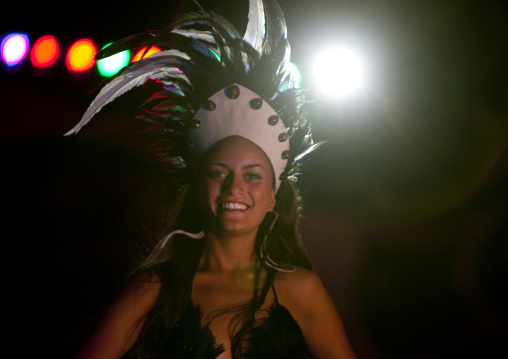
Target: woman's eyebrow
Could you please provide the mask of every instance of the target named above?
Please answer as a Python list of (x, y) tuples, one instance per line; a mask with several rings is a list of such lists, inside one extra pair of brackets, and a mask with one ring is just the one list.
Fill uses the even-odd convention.
[[(249, 164), (242, 167), (242, 169), (249, 169), (259, 167), (263, 169), (265, 169), (265, 167), (264, 166), (260, 164), (255, 163), (253, 164)], [(229, 168), (229, 166), (227, 164), (219, 162), (214, 162), (209, 165), (211, 165), (220, 166), (225, 168)]]
[(259, 164), (248, 164), (250, 165), (246, 165), (241, 168), (245, 170), (249, 169), (256, 168), (258, 167), (264, 170), (265, 172), (266, 170), (266, 169), (263, 165)]
[(220, 166), (222, 167), (229, 168), (229, 166), (227, 164), (218, 162), (212, 162), (214, 163), (210, 163), (210, 165)]

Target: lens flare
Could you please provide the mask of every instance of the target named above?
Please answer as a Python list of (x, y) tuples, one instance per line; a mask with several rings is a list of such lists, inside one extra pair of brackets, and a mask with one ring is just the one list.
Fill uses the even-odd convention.
[(6, 65), (10, 67), (18, 64), (24, 60), (28, 53), (29, 45), (29, 40), (26, 34), (13, 33), (6, 36), (2, 41), (0, 47), (1, 55), (2, 59)]

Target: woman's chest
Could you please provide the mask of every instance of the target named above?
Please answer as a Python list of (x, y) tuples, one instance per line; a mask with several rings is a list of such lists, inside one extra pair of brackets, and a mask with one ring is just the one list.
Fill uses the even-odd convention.
[[(232, 340), (237, 332), (250, 318), (254, 318), (253, 326), (258, 326), (268, 314), (268, 308), (273, 301), (274, 297), (272, 292), (266, 293), (264, 300), (260, 307), (256, 311), (251, 308), (254, 289), (252, 284), (240, 282), (237, 278), (225, 278), (217, 276), (203, 275), (196, 275), (193, 285), (191, 298), (193, 305), (201, 310), (201, 316), (200, 323), (203, 328), (208, 328), (215, 338), (216, 343), (224, 346), (224, 352), (218, 358), (222, 359), (231, 358)], [(260, 290), (256, 295), (261, 295)]]
[[(289, 298), (282, 285), (271, 284), (264, 287), (261, 280), (260, 289), (255, 292), (252, 279), (248, 278), (214, 275), (198, 271), (193, 281), (191, 297), (186, 313), (182, 319), (180, 324), (173, 333), (177, 338), (209, 338), (205, 340), (195, 340), (195, 349), (191, 352), (202, 352), (204, 347), (215, 350), (222, 344), (223, 350), (216, 350), (214, 356), (203, 356), (212, 358), (227, 359), (247, 356), (251, 358), (303, 358), (305, 351), (305, 344), (298, 317), (294, 315)], [(253, 306), (253, 296), (259, 299), (259, 303)], [(277, 296), (284, 299), (284, 305), (280, 304)], [(179, 341), (187, 346), (186, 340)], [(213, 345), (203, 344), (211, 341)], [(282, 296), (278, 295), (280, 289)]]

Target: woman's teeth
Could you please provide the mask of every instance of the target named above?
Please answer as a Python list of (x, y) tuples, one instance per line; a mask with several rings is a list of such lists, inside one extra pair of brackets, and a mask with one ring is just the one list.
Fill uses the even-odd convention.
[(222, 204), (222, 209), (242, 210), (246, 210), (248, 207), (247, 205), (240, 203), (233, 203), (227, 202)]

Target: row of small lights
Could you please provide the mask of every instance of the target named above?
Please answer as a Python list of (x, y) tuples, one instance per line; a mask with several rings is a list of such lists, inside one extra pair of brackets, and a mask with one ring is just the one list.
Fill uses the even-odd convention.
[[(330, 49), (319, 57), (315, 65), (314, 75), (318, 86), (322, 92), (334, 96), (357, 92), (363, 87), (365, 74), (362, 61), (351, 50), (340, 49)], [(38, 38), (31, 47), (28, 35), (19, 33), (13, 33), (5, 36), (1, 42), (1, 60), (10, 68), (18, 66), (29, 58), (33, 68), (47, 68), (53, 66), (61, 54), (58, 42), (54, 36), (48, 35)], [(138, 61), (143, 58), (162, 50), (155, 46), (146, 51), (146, 47), (138, 50), (132, 58), (129, 49), (98, 61), (93, 60), (97, 52), (97, 48), (91, 39), (80, 39), (72, 44), (66, 54), (65, 60), (68, 70), (74, 72), (85, 72), (96, 66), (100, 74), (105, 77), (113, 76), (130, 63)], [(294, 64), (290, 63), (291, 70), (295, 77), (296, 83), (300, 85), (301, 79), (300, 72)], [(103, 49), (111, 44), (107, 44), (100, 49)]]
[[(28, 57), (33, 67), (38, 68), (48, 68), (55, 64), (60, 55), (60, 50), (58, 42), (54, 36), (50, 35), (43, 36), (36, 40), (31, 49), (28, 34), (13, 33), (4, 37), (1, 43), (1, 60), (10, 68), (14, 68), (22, 64)], [(156, 46), (152, 46), (147, 52), (145, 47), (137, 51), (131, 60), (131, 54), (129, 49), (104, 59), (95, 62), (94, 58), (97, 53), (97, 48), (92, 40), (88, 39), (80, 39), (72, 44), (66, 55), (66, 65), (69, 71), (76, 72), (85, 72), (96, 66), (100, 74), (105, 77), (110, 77), (114, 75), (123, 68), (130, 63), (138, 61), (143, 57), (146, 57), (162, 50)], [(301, 77), (296, 65), (290, 63), (291, 68), (298, 84), (301, 82)], [(101, 48), (103, 49), (111, 44), (107, 44)]]
[[(56, 38), (52, 35), (46, 35), (38, 38), (30, 48), (29, 35), (20, 33), (12, 33), (3, 37), (0, 48), (1, 58), (5, 65), (9, 68), (15, 68), (24, 62), (29, 60), (33, 67), (42, 69), (50, 67), (54, 65), (60, 56), (60, 47)], [(84, 72), (89, 70), (96, 66), (99, 72), (102, 76), (109, 77), (114, 75), (124, 67), (130, 63), (140, 60), (144, 53), (144, 57), (148, 56), (161, 50), (154, 46), (145, 54), (146, 48), (141, 49), (131, 58), (130, 50), (126, 50), (117, 54), (95, 62), (94, 58), (97, 53), (97, 48), (93, 41), (89, 39), (81, 39), (74, 42), (68, 50), (65, 56), (66, 64), (68, 70), (74, 72)], [(103, 49), (110, 45), (108, 44), (100, 48)]]

